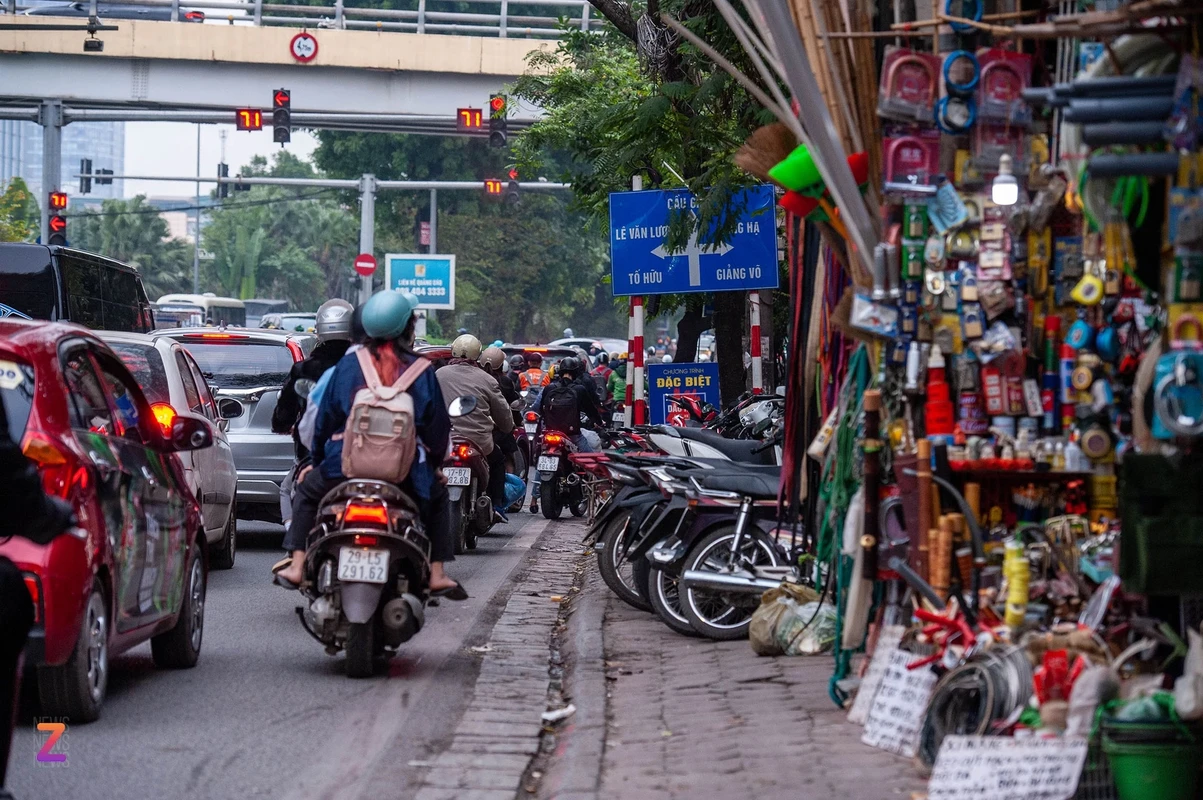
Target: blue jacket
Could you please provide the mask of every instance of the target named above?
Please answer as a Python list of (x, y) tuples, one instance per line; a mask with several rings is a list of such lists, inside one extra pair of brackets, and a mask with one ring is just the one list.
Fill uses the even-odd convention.
[[(341, 460), (343, 442), (341, 436), (335, 441), (333, 435), (343, 433), (355, 395), (366, 383), (356, 355), (350, 352), (338, 362), (323, 393), (315, 427), (313, 457), (323, 476), (330, 480), (343, 480)], [(408, 390), (414, 401), (416, 427), (419, 443), (418, 455), (411, 469), (409, 479), (417, 496), (424, 500), (430, 498), (434, 480), (434, 470), (441, 465), (448, 450), (451, 425), (433, 367), (423, 372)], [(410, 360), (402, 362), (402, 370), (410, 364)]]

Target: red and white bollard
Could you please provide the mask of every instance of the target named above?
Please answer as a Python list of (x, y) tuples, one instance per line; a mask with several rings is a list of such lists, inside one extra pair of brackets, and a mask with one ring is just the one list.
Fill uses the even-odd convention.
[(635, 350), (634, 333), (634, 300), (632, 296), (629, 300), (628, 315), (628, 340), (626, 384), (624, 402), (624, 427), (630, 428), (633, 424), (634, 407), (633, 402), (633, 388), (634, 384), (632, 371), (633, 355)]
[(752, 390), (754, 394), (764, 393), (762, 346), (761, 337), (761, 316), (760, 293), (755, 291), (749, 293), (751, 319), (750, 320), (750, 347)]
[(632, 395), (634, 410), (633, 418), (635, 425), (643, 425), (647, 423), (647, 410), (644, 389), (645, 356), (644, 349), (644, 316), (643, 299), (640, 295), (631, 298), (631, 317), (633, 329), (632, 341), (633, 373), (631, 379), (634, 384)]

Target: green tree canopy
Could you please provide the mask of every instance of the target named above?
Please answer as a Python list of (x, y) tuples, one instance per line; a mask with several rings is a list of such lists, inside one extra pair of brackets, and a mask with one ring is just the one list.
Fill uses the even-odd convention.
[(36, 237), (40, 222), (40, 209), (23, 179), (19, 177), (14, 177), (0, 196), (0, 241), (9, 242), (29, 241)]

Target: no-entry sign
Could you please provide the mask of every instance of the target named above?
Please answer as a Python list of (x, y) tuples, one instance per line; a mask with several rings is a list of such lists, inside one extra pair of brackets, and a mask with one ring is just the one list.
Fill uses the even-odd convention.
[(377, 267), (377, 261), (373, 255), (369, 254), (359, 254), (354, 261), (354, 267), (357, 273), (362, 276), (371, 276), (375, 271)]

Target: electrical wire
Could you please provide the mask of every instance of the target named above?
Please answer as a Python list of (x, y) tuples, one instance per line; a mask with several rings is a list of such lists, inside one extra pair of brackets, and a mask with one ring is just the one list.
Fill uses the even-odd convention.
[(112, 211), (84, 211), (60, 215), (68, 219), (81, 219), (131, 215), (135, 216), (199, 210), (206, 211), (244, 208), (270, 205), (278, 203), (319, 199), (332, 193), (340, 192), (345, 190), (334, 188), (322, 188), (308, 194), (248, 201), (237, 203), (222, 203), (211, 205), (189, 205), (167, 208), (150, 207), (134, 210)]

